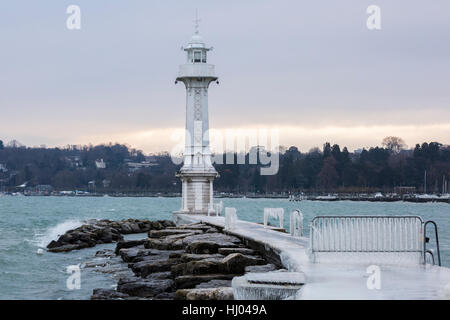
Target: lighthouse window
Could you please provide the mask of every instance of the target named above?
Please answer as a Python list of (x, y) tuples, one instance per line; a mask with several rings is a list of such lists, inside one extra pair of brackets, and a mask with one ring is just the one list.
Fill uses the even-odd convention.
[(201, 51), (194, 51), (194, 63), (200, 63), (201, 61), (201, 55), (202, 57)]

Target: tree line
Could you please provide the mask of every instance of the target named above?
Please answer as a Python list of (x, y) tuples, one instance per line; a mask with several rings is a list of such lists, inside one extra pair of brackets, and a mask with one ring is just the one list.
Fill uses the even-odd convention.
[[(215, 181), (215, 190), (221, 192), (247, 193), (312, 192), (349, 192), (392, 191), (395, 187), (404, 186), (415, 187), (417, 192), (423, 192), (426, 172), (426, 187), (428, 192), (440, 192), (445, 181), (449, 180), (450, 166), (450, 147), (437, 142), (417, 144), (414, 149), (405, 150), (403, 141), (396, 137), (388, 137), (383, 142), (382, 147), (375, 147), (350, 153), (346, 147), (342, 148), (337, 144), (325, 143), (321, 149), (315, 148), (303, 153), (296, 147), (280, 148), (278, 174), (270, 176), (260, 175), (261, 164), (249, 164), (249, 153), (245, 154), (245, 164), (237, 164), (238, 153), (228, 154), (235, 159), (234, 164), (214, 165), (221, 176)], [(88, 190), (98, 192), (122, 192), (126, 193), (149, 192), (181, 192), (181, 182), (174, 176), (181, 166), (173, 163), (169, 153), (161, 153), (147, 156), (141, 151), (122, 144), (109, 144), (81, 146), (67, 146), (63, 148), (25, 147), (15, 140), (5, 145), (0, 139), (0, 190), (11, 191), (24, 183), (29, 187), (40, 185), (50, 185), (57, 190)], [(106, 168), (99, 168), (95, 162), (101, 158), (106, 164)], [(151, 165), (136, 168), (129, 164), (143, 162)]]

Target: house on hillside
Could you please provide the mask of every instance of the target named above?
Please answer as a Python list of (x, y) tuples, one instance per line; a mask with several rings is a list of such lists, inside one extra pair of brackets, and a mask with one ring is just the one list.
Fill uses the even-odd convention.
[(106, 168), (106, 164), (103, 159), (97, 159), (95, 162), (96, 168), (99, 169), (104, 169)]

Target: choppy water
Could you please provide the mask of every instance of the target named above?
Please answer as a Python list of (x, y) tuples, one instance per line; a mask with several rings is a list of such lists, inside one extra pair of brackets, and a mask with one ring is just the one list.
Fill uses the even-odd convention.
[[(82, 268), (81, 290), (70, 290), (66, 288), (67, 277), (66, 266), (79, 264), (91, 259), (98, 250), (106, 248), (113, 249), (115, 244), (100, 245), (96, 247), (68, 253), (52, 253), (46, 252), (42, 255), (36, 254), (38, 248), (45, 247), (48, 242), (64, 232), (81, 224), (82, 219), (105, 219), (117, 220), (127, 218), (172, 219), (171, 212), (180, 208), (180, 198), (115, 198), (111, 197), (95, 198), (45, 197), (19, 197), (1, 196), (0, 201), (0, 299), (89, 299), (93, 289), (98, 287), (105, 288), (112, 287), (117, 283), (111, 276)], [(428, 203), (421, 204), (397, 202), (391, 203), (351, 202), (347, 201), (337, 202), (290, 202), (286, 200), (270, 199), (223, 199), (224, 206), (236, 207), (239, 219), (257, 222), (263, 222), (263, 207), (283, 207), (287, 213), (294, 208), (302, 209), (306, 226), (315, 215), (345, 214), (372, 215), (420, 215), (425, 220), (434, 220), (438, 223), (443, 264), (450, 267), (450, 204)], [(286, 228), (289, 222), (286, 215), (285, 222)]]

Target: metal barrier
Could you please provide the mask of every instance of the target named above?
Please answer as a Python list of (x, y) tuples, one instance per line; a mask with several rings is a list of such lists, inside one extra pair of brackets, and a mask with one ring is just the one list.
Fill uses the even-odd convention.
[(267, 227), (269, 217), (275, 218), (279, 220), (279, 224), (280, 228), (283, 228), (284, 226), (284, 209), (282, 208), (264, 208), (264, 227)]
[(328, 252), (381, 252), (397, 253), (406, 252), (415, 252), (425, 256), (424, 252), (423, 237), (424, 223), (420, 216), (317, 216), (312, 221), (310, 225), (310, 233), (311, 253)]
[(238, 218), (237, 219), (236, 209), (231, 207), (226, 207), (225, 210), (225, 227), (224, 225), (225, 230), (230, 230), (235, 229)]
[(302, 237), (303, 235), (303, 215), (301, 211), (297, 209), (290, 212), (290, 232), (291, 236), (298, 237)]
[[(427, 236), (427, 226), (428, 224), (432, 224), (434, 226), (435, 234), (436, 247), (437, 251), (438, 261), (438, 265), (441, 266), (440, 248), (439, 245), (438, 230), (437, 225), (434, 221), (430, 220), (430, 221), (425, 222), (423, 229), (424, 230), (423, 251), (426, 253), (430, 254), (432, 258), (433, 264), (435, 264), (434, 253), (432, 250), (428, 250), (426, 244), (428, 243), (429, 239)], [(426, 263), (426, 258), (424, 254), (424, 263)]]

